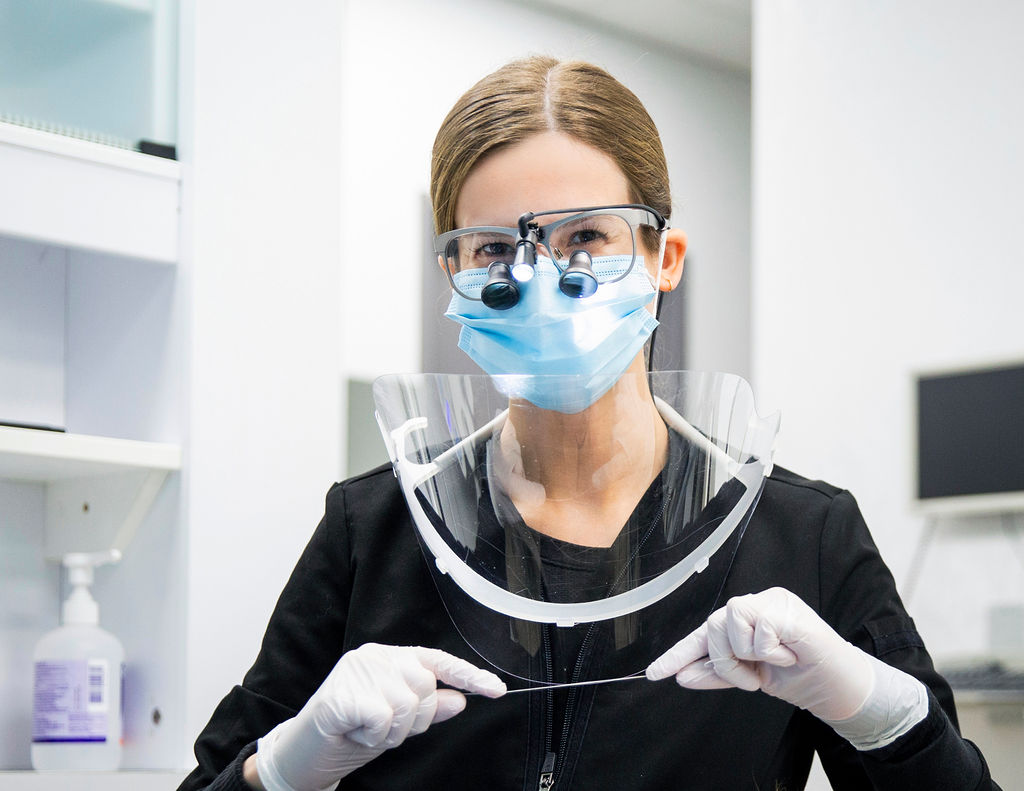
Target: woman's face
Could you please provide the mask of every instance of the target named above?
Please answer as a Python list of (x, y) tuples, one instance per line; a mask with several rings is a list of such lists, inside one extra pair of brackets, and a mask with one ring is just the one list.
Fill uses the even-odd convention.
[[(447, 315), (465, 326), (460, 346), (487, 372), (580, 374), (580, 381), (610, 387), (627, 370), (642, 374), (645, 367), (642, 346), (657, 323), (651, 319), (656, 310), (654, 288), (671, 289), (671, 277), (681, 269), (685, 235), (670, 244), (671, 231), (664, 232), (666, 260), (672, 262), (669, 272), (659, 272), (658, 250), (637, 249), (647, 266), (648, 281), (641, 269), (632, 269), (597, 292), (594, 301), (576, 301), (563, 289), (560, 295), (551, 278), (558, 274), (546, 268), (542, 280), (551, 290), (529, 285), (519, 302), (518, 286), (512, 305), (526, 308), (508, 312), (458, 292)], [(631, 191), (626, 176), (612, 156), (562, 133), (549, 131), (533, 135), (522, 142), (497, 150), (477, 163), (466, 179), (454, 205), (456, 229), (487, 227), (511, 230), (524, 212), (559, 212), (588, 207), (611, 206), (631, 203)], [(614, 256), (632, 253), (632, 240), (642, 246), (643, 238), (619, 230), (603, 236), (598, 222), (593, 227), (578, 227), (578, 241), (569, 222), (567, 242), (560, 242), (557, 227), (540, 239), (551, 239), (555, 247), (548, 252), (539, 244), (538, 255), (551, 258), (551, 252), (577, 246), (609, 244), (617, 253), (595, 254), (601, 267), (624, 264)], [(578, 413), (603, 395), (577, 392), (577, 387), (555, 394), (540, 392), (553, 382), (535, 382), (535, 396), (526, 399), (546, 411)], [(478, 289), (495, 264), (486, 264), (491, 244), (484, 243), (479, 254), (468, 244), (470, 270), (448, 271), (454, 285), (461, 276), (474, 277)], [(480, 322), (492, 322), (493, 333), (483, 337)], [(495, 244), (505, 255), (511, 243), (498, 233), (502, 241)], [(538, 219), (545, 225), (561, 219), (555, 214)], [(593, 230), (595, 242), (585, 238)], [(439, 256), (442, 268), (448, 261)]]

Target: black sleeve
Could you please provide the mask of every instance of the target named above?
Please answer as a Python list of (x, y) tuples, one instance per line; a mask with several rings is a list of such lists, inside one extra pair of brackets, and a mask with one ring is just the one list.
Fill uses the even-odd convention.
[[(243, 769), (244, 763), (248, 757), (256, 752), (257, 742), (253, 742), (244, 747), (235, 758), (210, 784), (205, 786), (206, 791), (251, 791), (243, 776)], [(192, 779), (191, 775), (187, 781)]]
[(325, 515), (300, 558), (274, 609), (256, 661), (241, 683), (222, 700), (194, 745), (198, 766), (183, 782), (178, 791), (231, 791), (248, 788), (241, 779), (242, 762), (255, 750), (255, 741), (283, 721), (295, 715), (322, 682), (342, 654), (347, 617), (350, 582), (350, 558), (343, 484), (336, 484), (327, 495)]
[(892, 574), (882, 560), (855, 501), (848, 492), (840, 492), (832, 501), (822, 534), (819, 558), (820, 614), (845, 638), (865, 651), (921, 680), (929, 690), (929, 709), (927, 717), (890, 745), (871, 751), (858, 751), (822, 722), (815, 722), (817, 748), (823, 767), (836, 791), (868, 788), (967, 791), (975, 789), (998, 789), (978, 749), (959, 734), (952, 692), (946, 681), (938, 674), (918, 632), (899, 597)]

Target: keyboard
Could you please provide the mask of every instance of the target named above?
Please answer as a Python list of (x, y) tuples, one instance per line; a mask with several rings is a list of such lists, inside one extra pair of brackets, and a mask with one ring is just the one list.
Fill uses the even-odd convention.
[(998, 661), (944, 668), (940, 671), (954, 690), (966, 690), (1012, 692), (1024, 692), (1024, 670), (1017, 667), (1011, 668)]

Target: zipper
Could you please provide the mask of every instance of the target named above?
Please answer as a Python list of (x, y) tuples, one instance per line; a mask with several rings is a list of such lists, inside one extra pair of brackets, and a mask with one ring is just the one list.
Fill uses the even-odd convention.
[[(558, 752), (553, 751), (553, 733), (554, 699), (553, 691), (546, 691), (545, 750), (545, 757), (539, 777), (538, 791), (552, 791), (554, 785), (556, 764), (559, 753), (563, 755), (567, 752), (571, 722), (578, 697), (581, 691), (577, 686), (569, 690), (566, 700), (566, 705)], [(582, 672), (583, 661), (596, 628), (596, 623), (592, 623), (581, 644), (574, 668), (569, 681), (577, 683)], [(546, 678), (549, 682), (554, 681), (548, 628), (543, 630), (543, 646), (545, 654), (545, 662)]]
[(552, 791), (554, 784), (554, 771), (557, 755), (553, 752), (547, 751), (539, 778), (539, 783), (538, 787), (539, 791)]
[[(545, 715), (544, 734), (545, 756), (539, 777), (538, 791), (551, 791), (554, 784), (554, 772), (557, 756), (553, 749), (554, 701), (554, 695), (552, 690), (547, 690), (545, 694)], [(542, 629), (545, 680), (548, 684), (553, 682), (553, 666), (550, 633), (550, 626), (545, 624)]]
[[(574, 715), (575, 704), (581, 691), (580, 687), (573, 687), (569, 691), (566, 701), (565, 717), (560, 738), (559, 752), (564, 755), (567, 751), (571, 721)], [(589, 628), (580, 646), (573, 672), (570, 678), (570, 682), (578, 682), (582, 673), (582, 666), (590, 643), (596, 628), (596, 623), (591, 623)]]
[[(538, 791), (553, 791), (558, 755), (567, 753), (570, 730), (570, 726), (581, 689), (573, 686), (568, 692), (562, 730), (560, 736), (559, 752), (553, 752), (554, 693), (551, 689), (545, 692), (546, 705), (545, 718), (545, 756), (539, 777)], [(592, 622), (581, 643), (574, 667), (569, 681), (574, 684), (580, 680), (584, 660), (596, 630), (597, 622)], [(552, 658), (550, 629), (556, 628), (546, 623), (542, 631), (542, 649), (544, 657), (545, 680), (549, 683), (553, 683), (553, 662)], [(653, 532), (655, 526), (663, 520), (668, 503), (668, 496), (663, 496), (658, 516), (653, 520), (634, 551), (634, 557)], [(618, 577), (614, 584), (619, 582)]]

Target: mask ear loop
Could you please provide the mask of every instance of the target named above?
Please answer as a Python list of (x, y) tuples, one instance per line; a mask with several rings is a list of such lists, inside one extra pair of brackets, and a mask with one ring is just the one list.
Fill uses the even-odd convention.
[(655, 343), (657, 335), (657, 331), (660, 326), (660, 320), (663, 302), (662, 297), (662, 291), (658, 286), (660, 279), (660, 275), (663, 265), (666, 248), (668, 225), (660, 231), (660, 236), (658, 260), (658, 266), (654, 277), (655, 295), (655, 318), (659, 323), (652, 332), (650, 340), (647, 346), (646, 360), (648, 373), (653, 371), (654, 355)]

